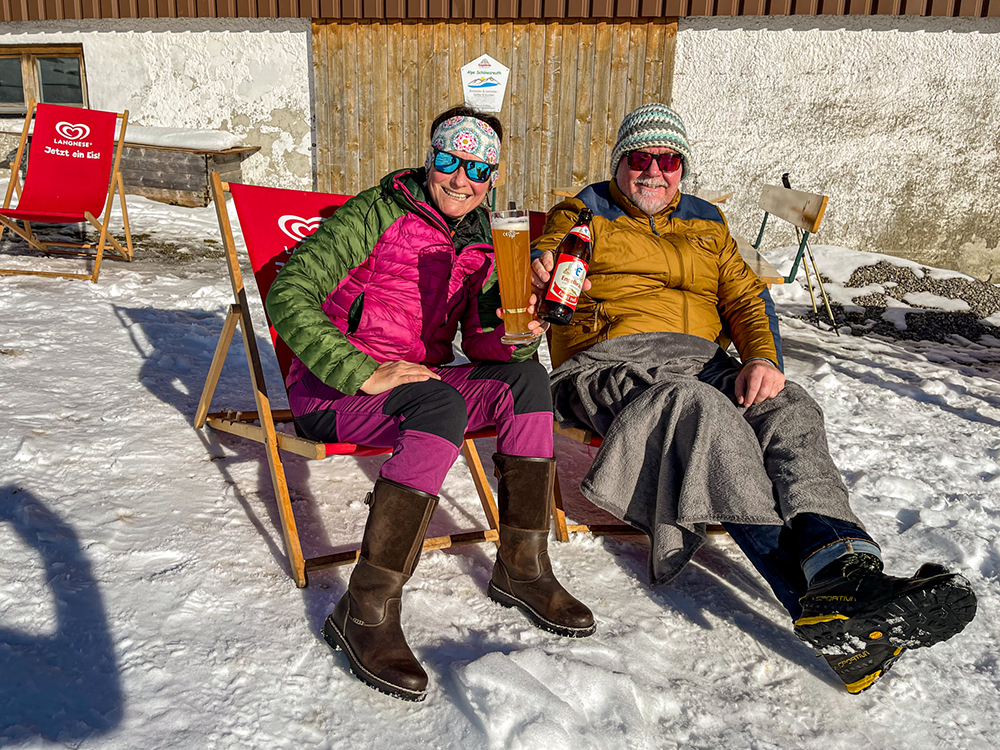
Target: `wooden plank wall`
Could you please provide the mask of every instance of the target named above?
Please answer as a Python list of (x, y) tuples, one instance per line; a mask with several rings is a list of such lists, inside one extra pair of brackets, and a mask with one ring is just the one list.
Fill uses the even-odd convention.
[(504, 128), (503, 159), (506, 165), (505, 185), (497, 191), (500, 206), (513, 199), (520, 206), (543, 210), (552, 204), (551, 189), (608, 179), (608, 162), (622, 116), (636, 106), (653, 101), (670, 102), (676, 32), (676, 19), (613, 22), (527, 21), (499, 22), (318, 22), (313, 25), (318, 190), (350, 194), (371, 186), (392, 169), (423, 165), (430, 137), (429, 128), (436, 114), (463, 101), (459, 68), (486, 52), (511, 69), (503, 111), (499, 115)]

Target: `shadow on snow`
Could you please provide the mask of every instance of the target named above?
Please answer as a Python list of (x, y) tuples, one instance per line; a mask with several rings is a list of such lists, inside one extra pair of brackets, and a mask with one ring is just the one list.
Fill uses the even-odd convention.
[(49, 634), (36, 636), (29, 631), (0, 626), (0, 747), (10, 742), (19, 743), (35, 736), (48, 740), (68, 743), (112, 731), (122, 719), (122, 691), (115, 653), (99, 588), (75, 532), (32, 494), (11, 486), (0, 487), (0, 523), (9, 524), (24, 543), (36, 551), (44, 566), (44, 576), (52, 593), (56, 614), (55, 628), (44, 627)]

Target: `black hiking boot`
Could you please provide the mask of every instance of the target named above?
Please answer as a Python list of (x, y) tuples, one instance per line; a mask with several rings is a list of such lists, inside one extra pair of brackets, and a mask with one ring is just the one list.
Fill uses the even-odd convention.
[(936, 564), (924, 564), (912, 578), (898, 578), (882, 574), (882, 562), (874, 555), (855, 553), (839, 558), (818, 573), (801, 599), (802, 614), (795, 624), (795, 634), (825, 655), (852, 656), (868, 651), (872, 655), (871, 646), (880, 646), (877, 657), (871, 655), (871, 663), (881, 662), (883, 673), (886, 661), (899, 657), (895, 650), (933, 646), (959, 633), (976, 616), (976, 597), (967, 579)]
[(859, 652), (847, 655), (822, 655), (844, 683), (848, 693), (857, 694), (866, 690), (885, 674), (905, 650), (901, 647), (896, 647), (886, 644), (871, 644)]

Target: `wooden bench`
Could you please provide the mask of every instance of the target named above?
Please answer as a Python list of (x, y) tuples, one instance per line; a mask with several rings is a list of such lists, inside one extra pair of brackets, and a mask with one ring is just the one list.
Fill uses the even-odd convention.
[(259, 146), (240, 146), (224, 149), (206, 149), (126, 143), (121, 164), (126, 193), (145, 197), (155, 201), (189, 207), (204, 207), (210, 204), (210, 175), (214, 172), (219, 173), (224, 182), (242, 183), (241, 163), (259, 150)]
[(735, 233), (731, 233), (737, 244), (741, 256), (759, 278), (766, 283), (769, 288), (774, 284), (785, 284), (785, 279), (775, 267), (769, 262), (749, 243), (742, 237)]

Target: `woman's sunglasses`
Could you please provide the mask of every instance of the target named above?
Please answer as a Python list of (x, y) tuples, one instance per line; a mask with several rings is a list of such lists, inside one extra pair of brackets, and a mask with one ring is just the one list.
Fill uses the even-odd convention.
[(493, 172), (495, 166), (484, 162), (463, 159), (447, 152), (435, 151), (434, 166), (436, 170), (445, 174), (453, 174), (461, 164), (468, 178), (473, 182), (482, 183), (487, 181)]
[(659, 168), (662, 173), (672, 173), (682, 166), (682, 159), (680, 155), (676, 153), (666, 153), (658, 155), (654, 155), (643, 151), (632, 151), (627, 154), (627, 163), (630, 170), (637, 171), (644, 171), (649, 167), (653, 160), (657, 161)]

